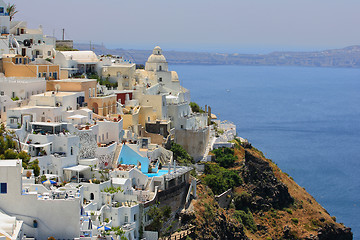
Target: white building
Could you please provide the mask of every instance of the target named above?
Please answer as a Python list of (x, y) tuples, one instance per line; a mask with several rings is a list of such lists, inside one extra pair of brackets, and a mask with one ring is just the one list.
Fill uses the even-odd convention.
[[(10, 128), (16, 129), (21, 126), (26, 122), (30, 123), (31, 122), (60, 122), (62, 119), (62, 112), (60, 107), (40, 106), (26, 106), (13, 108), (7, 110), (7, 127)], [(26, 125), (24, 126), (27, 128), (30, 126)], [(26, 121), (25, 118), (29, 118)]]
[[(10, 28), (10, 18), (7, 12), (6, 11), (7, 6), (5, 2), (2, 0), (0, 0), (0, 33), (1, 31), (0, 40), (1, 38), (0, 45), (0, 57), (2, 54), (6, 54), (10, 53), (10, 44), (12, 47), (12, 42), (10, 42), (10, 39), (12, 39), (9, 34)], [(15, 50), (16, 52), (15, 48), (14, 51), (11, 53), (16, 53)]]
[(10, 97), (6, 95), (2, 96), (0, 94), (0, 121), (2, 122), (6, 122), (7, 118), (7, 110), (11, 108), (13, 108), (17, 106), (17, 103), (10, 98)]
[(74, 110), (78, 109), (83, 106), (84, 100), (85, 100), (84, 93), (85, 92), (61, 92), (53, 91), (51, 92), (46, 92), (42, 94), (38, 94), (31, 96), (29, 104), (29, 106), (43, 106), (56, 107), (60, 107), (62, 111)]
[(0, 80), (0, 94), (1, 96), (6, 95), (10, 97), (11, 98), (16, 98), (16, 97), (20, 100), (27, 100), (33, 95), (37, 94), (44, 93), (46, 89), (46, 82), (44, 78), (27, 78), (1, 77)]
[(78, 197), (63, 199), (56, 199), (48, 198), (49, 194), (40, 194), (48, 191), (41, 185), (30, 185), (25, 192), (22, 182), (22, 164), (20, 160), (1, 160), (0, 163), (0, 209), (8, 215), (23, 221), (23, 231), (26, 236), (41, 239), (46, 239), (51, 236), (57, 239), (71, 239), (79, 237), (80, 223), (80, 213), (81, 199)]
[(23, 56), (27, 56), (34, 61), (36, 58), (49, 59), (53, 59), (55, 52), (54, 48), (56, 40), (54, 37), (43, 35), (43, 30), (41, 24), (38, 29), (28, 29), (26, 21), (10, 21), (10, 33), (13, 39), (10, 39), (17, 48), (17, 52)]
[(93, 51), (57, 51), (53, 62), (57, 65), (60, 65), (60, 69), (64, 70), (68, 70), (69, 76), (69, 77), (73, 75), (74, 74), (81, 74), (85, 73), (85, 74), (97, 72), (96, 71), (99, 60), (96, 55)]

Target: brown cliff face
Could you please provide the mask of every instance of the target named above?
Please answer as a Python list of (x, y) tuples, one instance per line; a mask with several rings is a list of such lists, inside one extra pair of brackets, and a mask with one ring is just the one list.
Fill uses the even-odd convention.
[(265, 158), (261, 152), (253, 148), (249, 149), (245, 149), (245, 161), (243, 171), (243, 176), (245, 184), (244, 188), (251, 194), (253, 200), (250, 207), (254, 209), (254, 218), (257, 225), (260, 230), (250, 235), (252, 239), (323, 239), (352, 239), (352, 234), (351, 229), (335, 222), (335, 218), (330, 216), (326, 210), (307, 192), (293, 181), (293, 179), (283, 172), (270, 160)]
[(243, 170), (243, 177), (247, 191), (252, 195), (253, 199), (250, 208), (254, 210), (270, 210), (271, 208), (280, 209), (287, 207), (295, 201), (290, 195), (288, 191), (288, 187), (284, 184), (279, 181), (275, 176), (271, 167), (269, 163), (261, 158), (257, 157), (252, 151), (246, 150), (245, 153), (245, 162)]
[(234, 155), (238, 158), (233, 168), (239, 172), (244, 183), (233, 189), (234, 196), (233, 203), (226, 209), (220, 208), (210, 188), (202, 184), (198, 185), (198, 198), (193, 201), (194, 213), (192, 223), (195, 227), (195, 232), (192, 239), (308, 239), (319, 240), (332, 239), (349, 240), (353, 238), (351, 229), (335, 222), (335, 217), (331, 217), (325, 209), (303, 188), (296, 184), (293, 179), (283, 172), (270, 160), (265, 158), (261, 152), (249, 145), (246, 149), (237, 144)]
[(209, 239), (241, 239), (248, 240), (248, 238), (245, 234), (244, 227), (240, 222), (233, 218), (231, 212), (224, 209), (220, 208), (216, 201), (215, 202), (214, 196), (211, 191), (207, 186), (202, 185), (198, 185), (197, 191), (198, 193), (198, 199), (194, 201), (193, 205), (194, 207), (194, 219), (191, 223), (195, 226), (195, 231), (192, 239)]

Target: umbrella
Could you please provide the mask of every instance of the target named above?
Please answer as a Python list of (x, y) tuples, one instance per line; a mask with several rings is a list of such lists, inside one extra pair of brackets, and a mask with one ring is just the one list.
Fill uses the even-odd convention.
[(48, 180), (50, 179), (43, 181), (42, 180), (42, 184), (55, 184), (56, 182), (52, 180)]
[(101, 226), (97, 228), (98, 230), (103, 231), (107, 231), (112, 229), (106, 226)]

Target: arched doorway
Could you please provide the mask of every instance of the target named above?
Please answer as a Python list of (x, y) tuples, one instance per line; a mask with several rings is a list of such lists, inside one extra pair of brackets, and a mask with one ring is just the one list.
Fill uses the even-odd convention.
[(111, 102), (108, 102), (108, 114), (111, 114), (112, 112), (112, 106)]
[(98, 105), (95, 101), (92, 105), (92, 111), (97, 114), (98, 114)]
[(103, 105), (103, 116), (106, 116), (107, 114), (107, 106), (105, 102)]

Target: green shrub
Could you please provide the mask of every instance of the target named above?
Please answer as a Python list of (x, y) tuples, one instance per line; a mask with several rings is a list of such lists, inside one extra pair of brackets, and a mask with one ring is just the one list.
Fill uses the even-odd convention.
[(238, 210), (245, 210), (250, 206), (251, 200), (252, 199), (251, 195), (246, 192), (241, 192), (243, 193), (239, 194), (236, 193), (233, 200), (234, 202), (235, 208)]
[(252, 213), (249, 210), (246, 212), (242, 210), (236, 210), (234, 213), (234, 217), (240, 222), (249, 230), (253, 232), (257, 231), (257, 229), (255, 221), (254, 221)]
[(295, 224), (297, 225), (299, 221), (297, 218), (292, 218), (291, 221)]
[(217, 162), (221, 167), (228, 168), (233, 167), (234, 164), (236, 160), (236, 158), (234, 155), (234, 150), (230, 148), (219, 148), (213, 150), (212, 153), (214, 153), (215, 157), (215, 162)]
[(189, 164), (194, 163), (193, 160), (193, 159), (186, 151), (182, 146), (173, 142), (172, 142), (170, 151), (171, 150), (173, 153), (174, 158), (178, 163), (182, 163)]
[(194, 102), (190, 102), (190, 104), (189, 104), (193, 112), (197, 112), (204, 113), (204, 110), (201, 108), (200, 108), (198, 104)]
[(283, 209), (287, 212), (287, 213), (292, 214), (292, 210), (288, 208)]
[(205, 165), (205, 175), (203, 178), (204, 183), (211, 188), (211, 189), (215, 194), (219, 194), (231, 188), (241, 185), (242, 181), (242, 180), (238, 172), (234, 170), (229, 170), (219, 166), (220, 165), (214, 164), (209, 163)]

